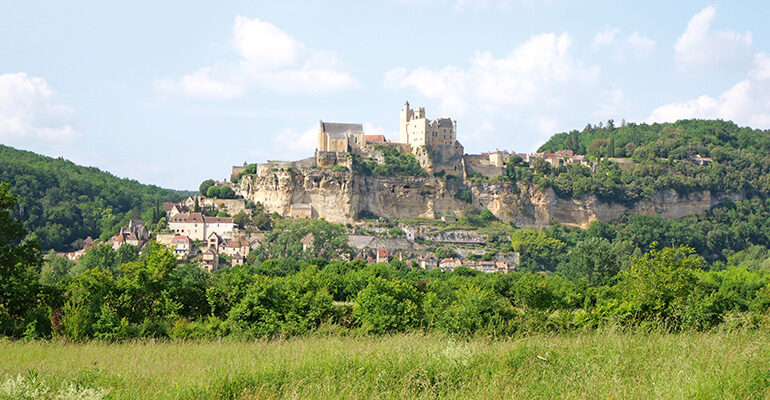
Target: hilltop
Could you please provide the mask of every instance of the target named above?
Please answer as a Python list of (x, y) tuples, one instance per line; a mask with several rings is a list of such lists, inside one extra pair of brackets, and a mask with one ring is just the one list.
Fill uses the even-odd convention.
[(350, 223), (365, 217), (438, 219), (487, 210), (500, 220), (520, 226), (545, 226), (556, 223), (586, 227), (596, 220), (608, 222), (627, 214), (658, 214), (668, 218), (676, 218), (708, 210), (725, 199), (737, 200), (767, 196), (769, 188), (764, 177), (770, 168), (768, 132), (739, 127), (732, 122), (691, 120), (662, 124), (622, 124), (617, 127), (610, 121), (576, 131), (556, 134), (534, 154), (498, 150), (468, 155), (457, 138), (457, 122), (449, 118), (427, 119), (424, 108), (412, 108), (407, 102), (401, 110), (401, 132), (398, 141), (388, 141), (383, 135), (366, 135), (361, 124), (319, 122), (317, 149), (313, 157), (295, 161), (276, 161), (233, 167), (232, 181), (238, 194), (282, 216), (320, 218), (339, 223)]
[(37, 235), (42, 248), (47, 249), (66, 250), (81, 248), (82, 244), (74, 243), (89, 236), (106, 239), (113, 235), (131, 219), (150, 220), (151, 209), (158, 204), (167, 201), (179, 201), (185, 193), (150, 185), (142, 184), (134, 180), (120, 178), (94, 167), (82, 167), (62, 158), (53, 158), (6, 146), (0, 145), (0, 179), (11, 183), (13, 192), (21, 198), (17, 208), (18, 218), (24, 222), (26, 228)]

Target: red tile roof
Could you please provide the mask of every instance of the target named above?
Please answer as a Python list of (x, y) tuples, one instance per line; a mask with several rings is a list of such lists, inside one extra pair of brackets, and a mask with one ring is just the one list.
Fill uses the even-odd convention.
[(386, 141), (384, 135), (364, 135), (364, 139), (368, 142), (379, 143), (385, 143)]
[(201, 213), (179, 213), (172, 217), (169, 222), (188, 223), (204, 223), (204, 218)]

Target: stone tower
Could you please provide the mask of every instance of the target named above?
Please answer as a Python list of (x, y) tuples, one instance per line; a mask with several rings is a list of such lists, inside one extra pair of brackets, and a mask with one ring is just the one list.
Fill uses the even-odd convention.
[(407, 101), (402, 108), (400, 114), (400, 143), (409, 143), (409, 140), (407, 126), (409, 122), (413, 116), (413, 112), (410, 108), (408, 101)]

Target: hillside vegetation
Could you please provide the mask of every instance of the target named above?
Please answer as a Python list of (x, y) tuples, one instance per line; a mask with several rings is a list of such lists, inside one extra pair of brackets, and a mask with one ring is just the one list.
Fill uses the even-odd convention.
[(150, 185), (145, 185), (133, 180), (119, 178), (111, 174), (92, 167), (83, 167), (61, 158), (52, 158), (0, 145), (0, 180), (12, 183), (12, 192), (19, 196), (20, 200), (16, 210), (25, 227), (37, 235), (41, 247), (45, 249), (70, 250), (73, 243), (88, 236), (108, 238), (117, 232), (130, 219), (147, 219), (151, 208), (162, 202), (181, 200), (182, 193)]
[[(554, 169), (543, 162), (534, 166), (534, 171), (515, 167), (516, 162), (512, 163), (509, 173), (514, 179), (553, 188), (561, 197), (569, 198), (592, 194), (607, 202), (631, 203), (648, 197), (657, 190), (673, 189), (683, 195), (693, 191), (708, 190), (719, 193), (743, 193), (748, 197), (770, 195), (770, 132), (741, 127), (729, 121), (713, 120), (683, 120), (675, 123), (645, 124), (624, 123), (617, 127), (611, 120), (606, 125), (588, 126), (582, 131), (573, 131), (556, 134), (537, 151), (554, 152), (560, 150), (571, 150), (575, 153), (595, 158), (629, 158), (632, 163), (625, 164), (603, 161), (593, 173), (586, 167), (576, 164)], [(700, 166), (686, 160), (697, 155), (713, 159), (713, 164)]]

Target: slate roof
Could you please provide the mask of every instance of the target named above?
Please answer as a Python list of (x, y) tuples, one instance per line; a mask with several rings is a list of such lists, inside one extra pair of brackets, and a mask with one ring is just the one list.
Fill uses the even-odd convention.
[(321, 122), (322, 132), (328, 133), (332, 137), (343, 137), (345, 133), (349, 132), (354, 133), (362, 133), (364, 132), (362, 124), (348, 123), (339, 123)]
[(438, 127), (445, 127), (449, 128), (453, 127), (453, 124), (451, 119), (447, 118), (441, 118), (437, 120), (438, 122)]

